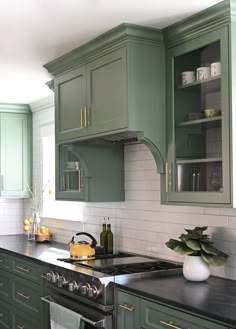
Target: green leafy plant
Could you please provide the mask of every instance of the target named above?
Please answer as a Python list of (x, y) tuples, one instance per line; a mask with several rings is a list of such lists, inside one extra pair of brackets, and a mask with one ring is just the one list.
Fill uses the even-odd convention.
[(179, 240), (171, 239), (165, 243), (167, 247), (181, 255), (202, 256), (200, 257), (207, 263), (212, 266), (220, 266), (224, 265), (226, 261), (229, 256), (223, 252), (219, 250), (213, 246), (214, 243), (210, 240), (209, 235), (203, 233), (209, 228), (206, 226), (202, 227), (196, 227), (192, 230), (186, 229), (187, 234), (180, 234)]

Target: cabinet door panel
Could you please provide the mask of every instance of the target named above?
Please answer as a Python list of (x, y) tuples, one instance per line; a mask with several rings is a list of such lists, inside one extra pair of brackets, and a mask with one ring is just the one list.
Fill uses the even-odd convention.
[(0, 268), (6, 269), (7, 270), (11, 269), (11, 256), (7, 254), (3, 253), (0, 253)]
[[(176, 203), (215, 204), (231, 204), (230, 187), (230, 165), (229, 116), (228, 79), (229, 72), (228, 61), (228, 32), (226, 27), (198, 38), (172, 48), (167, 53), (167, 80), (170, 87), (167, 91), (168, 151), (167, 163), (169, 166), (165, 183), (166, 197), (167, 202)], [(215, 62), (221, 62), (221, 74), (212, 77), (209, 69), (209, 73), (203, 79), (196, 74), (196, 78), (189, 82), (182, 79), (184, 74), (197, 71)], [(214, 109), (217, 114), (209, 118), (206, 114), (206, 109)]]
[(39, 321), (35, 321), (35, 319), (34, 318), (29, 316), (30, 315), (25, 315), (25, 313), (17, 310), (17, 311), (14, 312), (13, 323), (13, 328), (16, 329), (21, 329), (19, 328), (26, 329), (36, 329), (45, 328), (45, 329), (48, 327), (41, 327)]
[(13, 280), (13, 305), (18, 308), (25, 312), (30, 314), (35, 317), (39, 318), (42, 311), (42, 304), (41, 299), (43, 292), (43, 290), (41, 293), (40, 287), (39, 285), (28, 280), (18, 277), (14, 275)]
[(8, 272), (4, 270), (0, 270), (0, 298), (4, 299), (5, 300), (10, 302), (11, 301), (12, 293), (12, 279)]
[(127, 81), (126, 58), (126, 48), (122, 48), (92, 62), (87, 65), (87, 103), (89, 115), (89, 120), (88, 133), (93, 134), (126, 128), (128, 124), (127, 111)]
[(117, 306), (116, 304), (117, 312), (117, 329), (136, 329), (140, 327), (139, 323), (140, 307), (140, 300), (138, 297), (119, 291), (117, 293)]
[(61, 141), (76, 138), (82, 136), (86, 133), (86, 129), (83, 122), (84, 119), (82, 111), (86, 106), (86, 67), (84, 66), (71, 72), (69, 72), (60, 76), (55, 79), (55, 105), (56, 113), (55, 111), (56, 129), (56, 140)]
[(10, 196), (15, 197), (21, 197), (28, 196), (27, 184), (29, 184), (29, 179), (28, 175), (29, 169), (27, 165), (28, 163), (28, 153), (27, 148), (28, 138), (27, 134), (28, 128), (28, 118), (27, 114), (2, 113), (1, 116), (1, 173), (2, 177), (1, 188), (1, 196), (6, 197)]
[(44, 268), (39, 265), (29, 261), (18, 258), (13, 258), (13, 272), (18, 275), (35, 282), (38, 283), (40, 283), (42, 279), (41, 276), (44, 272), (43, 269)]
[(3, 302), (0, 298), (0, 329), (12, 329), (12, 319), (13, 317), (12, 306), (4, 301)]
[(189, 315), (183, 312), (175, 310), (165, 306), (160, 305), (156, 303), (147, 301), (142, 299), (141, 304), (141, 327), (147, 329), (166, 329), (171, 327), (173, 328), (190, 329), (188, 328), (195, 329), (227, 329), (225, 326), (219, 325), (210, 321), (199, 318), (196, 316)]

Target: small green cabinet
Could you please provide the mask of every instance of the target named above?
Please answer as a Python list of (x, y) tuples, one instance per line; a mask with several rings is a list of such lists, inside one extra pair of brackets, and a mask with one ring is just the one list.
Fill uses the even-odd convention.
[(0, 103), (0, 150), (1, 159), (0, 163), (1, 179), (1, 190), (0, 195), (3, 197), (9, 197), (22, 198), (29, 197), (29, 192), (27, 186), (31, 184), (31, 112), (28, 105), (7, 104)]
[(169, 328), (182, 329), (228, 329), (228, 327), (207, 319), (207, 320), (195, 314), (194, 315), (187, 313), (183, 310), (176, 309), (167, 305), (164, 305), (154, 301), (146, 299), (141, 296), (133, 294), (123, 290), (116, 288), (115, 293), (116, 329), (165, 329)]
[(65, 143), (56, 145), (56, 199), (98, 202), (113, 201), (124, 201), (124, 149), (123, 145), (115, 144), (77, 143)]

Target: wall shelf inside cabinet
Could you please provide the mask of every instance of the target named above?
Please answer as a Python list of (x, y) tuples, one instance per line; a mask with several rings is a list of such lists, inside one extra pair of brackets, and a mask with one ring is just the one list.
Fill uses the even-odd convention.
[(195, 163), (203, 163), (218, 162), (222, 162), (222, 158), (220, 157), (216, 157), (218, 158), (202, 158), (198, 159), (200, 158), (190, 159), (178, 159), (176, 160), (176, 164), (186, 164), (190, 163), (188, 164)]
[(218, 117), (206, 118), (195, 120), (186, 121), (182, 122), (177, 125), (178, 127), (194, 125), (199, 124), (203, 124), (208, 125), (212, 127), (218, 126), (222, 123), (221, 122), (222, 117), (220, 116), (216, 116)]
[(177, 90), (186, 90), (193, 91), (191, 90), (202, 88), (200, 89), (207, 92), (211, 92), (215, 91), (220, 90), (221, 86), (221, 76), (219, 75), (220, 76), (212, 77), (202, 80), (197, 80), (191, 83), (185, 84), (186, 85), (181, 85), (177, 87)]

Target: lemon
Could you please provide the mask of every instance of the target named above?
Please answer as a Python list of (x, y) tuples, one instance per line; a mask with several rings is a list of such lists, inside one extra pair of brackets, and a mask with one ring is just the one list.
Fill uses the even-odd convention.
[(29, 231), (30, 228), (29, 225), (24, 225), (24, 231), (27, 231), (25, 232)]
[(33, 220), (31, 216), (29, 219), (28, 219), (30, 223), (33, 223)]
[(30, 223), (31, 222), (27, 219), (24, 220), (24, 225), (29, 225)]

